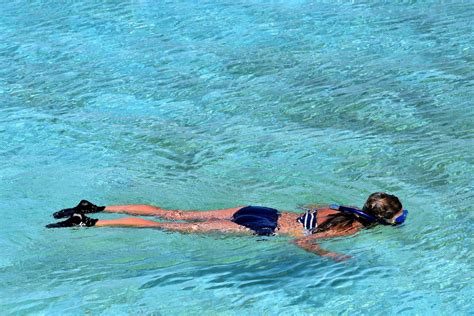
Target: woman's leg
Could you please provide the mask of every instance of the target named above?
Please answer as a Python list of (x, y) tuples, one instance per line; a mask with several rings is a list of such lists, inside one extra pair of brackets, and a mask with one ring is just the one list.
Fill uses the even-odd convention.
[(104, 210), (104, 212), (115, 213), (124, 213), (132, 215), (147, 216), (157, 216), (165, 219), (178, 220), (198, 220), (221, 219), (231, 219), (232, 215), (242, 207), (218, 210), (204, 211), (193, 211), (171, 210), (165, 210), (156, 206), (146, 205), (118, 205), (116, 206), (107, 206)]
[(229, 233), (249, 233), (248, 229), (231, 221), (225, 220), (214, 220), (202, 222), (187, 223), (165, 222), (159, 222), (137, 218), (120, 218), (122, 219), (106, 220), (98, 220), (95, 225), (97, 227), (123, 227), (146, 228), (155, 228), (173, 231), (195, 233), (217, 231)]

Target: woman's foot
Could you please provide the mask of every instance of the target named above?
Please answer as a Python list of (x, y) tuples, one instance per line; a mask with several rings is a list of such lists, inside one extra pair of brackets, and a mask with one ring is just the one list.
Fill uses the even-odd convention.
[(46, 225), (46, 228), (53, 228), (74, 227), (78, 226), (81, 227), (90, 227), (95, 225), (98, 220), (99, 219), (90, 218), (86, 216), (81, 212), (74, 212), (70, 217), (70, 218), (64, 221), (53, 223)]
[(104, 210), (106, 206), (97, 206), (86, 200), (81, 200), (77, 206), (73, 208), (63, 209), (57, 212), (53, 213), (53, 217), (57, 219), (66, 217), (71, 216), (76, 212), (80, 212), (84, 214), (100, 212)]

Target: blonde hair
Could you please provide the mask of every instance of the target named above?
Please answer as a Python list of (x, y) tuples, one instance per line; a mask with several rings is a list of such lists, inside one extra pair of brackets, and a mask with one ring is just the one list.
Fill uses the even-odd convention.
[[(400, 201), (396, 196), (381, 192), (375, 192), (370, 195), (364, 205), (362, 210), (366, 213), (375, 217), (379, 220), (389, 220), (402, 209), (402, 205)], [(342, 228), (351, 226), (353, 222), (357, 221), (366, 227), (372, 227), (378, 224), (378, 222), (369, 221), (361, 217), (348, 213), (337, 213), (339, 214), (329, 215), (327, 221), (325, 222), (317, 228), (317, 232), (322, 232), (337, 227)]]

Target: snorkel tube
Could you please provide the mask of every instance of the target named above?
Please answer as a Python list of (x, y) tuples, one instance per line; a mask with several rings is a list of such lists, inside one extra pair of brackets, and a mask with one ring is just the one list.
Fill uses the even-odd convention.
[(346, 206), (342, 206), (337, 204), (331, 204), (328, 208), (344, 213), (354, 214), (370, 222), (380, 222), (377, 218), (362, 211), (355, 208), (350, 207)]

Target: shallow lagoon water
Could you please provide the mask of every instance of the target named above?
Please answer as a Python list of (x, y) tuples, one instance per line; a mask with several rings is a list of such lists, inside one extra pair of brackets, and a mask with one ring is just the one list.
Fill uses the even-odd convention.
[[(473, 270), (472, 239), (474, 100), (473, 3), (329, 4), (302, 1), (262, 2), (203, 2), (159, 3), (144, 1), (97, 3), (63, 3), (35, 1), (3, 3), (0, 15), (0, 214), (0, 311), (4, 314), (292, 314), (472, 314)], [(116, 229), (44, 229), (53, 211), (76, 204), (82, 197), (101, 204), (149, 203), (173, 209), (210, 209), (259, 204), (297, 212), (297, 206), (306, 203), (362, 204), (369, 193), (384, 190), (398, 195), (410, 213), (407, 224), (396, 228), (379, 227), (350, 238), (323, 241), (323, 247), (353, 256), (349, 262), (337, 263), (297, 249), (285, 237), (265, 238), (211, 235), (195, 236), (152, 230)], [(99, 214), (98, 218), (115, 218), (119, 215)]]

